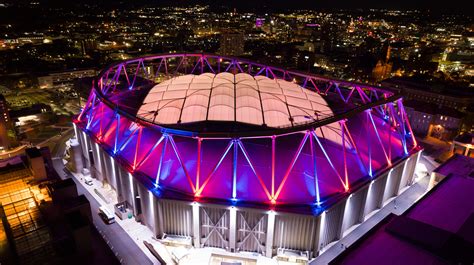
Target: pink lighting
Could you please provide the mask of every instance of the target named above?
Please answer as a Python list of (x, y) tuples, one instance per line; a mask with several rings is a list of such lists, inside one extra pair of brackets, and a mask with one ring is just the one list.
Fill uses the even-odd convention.
[[(127, 168), (149, 188), (158, 188), (161, 194), (196, 200), (219, 200), (234, 204), (253, 203), (272, 205), (299, 204), (323, 206), (329, 198), (355, 190), (360, 183), (374, 179), (418, 148), (400, 98), (379, 88), (291, 71), (235, 58), (204, 54), (166, 54), (134, 59), (113, 65), (101, 73), (94, 84), (92, 92), (81, 113), (74, 119), (74, 123), (94, 140), (122, 166)], [(170, 100), (181, 85), (192, 90), (182, 90), (186, 97)], [(229, 107), (213, 109), (221, 103), (220, 96), (229, 100)], [(184, 83), (184, 80), (200, 79), (196, 87)], [(159, 93), (167, 94), (168, 99), (152, 98)], [(210, 80), (226, 84), (212, 88)], [(172, 86), (175, 80), (181, 81), (180, 85)], [(328, 101), (339, 104), (335, 109)], [(251, 100), (256, 105), (246, 106)], [(204, 89), (198, 86), (210, 84)]]

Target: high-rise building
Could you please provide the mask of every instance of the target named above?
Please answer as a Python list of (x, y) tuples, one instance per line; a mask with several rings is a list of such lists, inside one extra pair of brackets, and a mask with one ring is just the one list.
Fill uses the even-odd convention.
[(225, 32), (227, 33), (222, 33), (220, 43), (220, 48), (219, 53), (222, 55), (228, 55), (239, 56), (243, 54), (244, 52), (244, 42), (245, 44), (244, 34), (239, 32)]
[(0, 150), (4, 150), (9, 148), (10, 144), (10, 142), (8, 132), (11, 128), (11, 121), (10, 116), (8, 110), (8, 106), (7, 101), (6, 101), (4, 96), (0, 94)]

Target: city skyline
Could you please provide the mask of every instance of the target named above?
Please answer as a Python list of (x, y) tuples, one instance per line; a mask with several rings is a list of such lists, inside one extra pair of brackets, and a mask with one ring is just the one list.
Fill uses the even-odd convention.
[(152, 0), (120, 1), (0, 0), (0, 236), (0, 264), (56, 264), (297, 265), (332, 265), (425, 264), (470, 264), (474, 262), (472, 228), (474, 224), (473, 170), (474, 166), (474, 20), (467, 3), (457, 0), (449, 2), (407, 1), (270, 1)]

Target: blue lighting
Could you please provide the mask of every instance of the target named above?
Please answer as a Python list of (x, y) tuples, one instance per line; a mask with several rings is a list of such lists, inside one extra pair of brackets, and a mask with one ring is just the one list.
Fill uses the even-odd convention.
[(231, 198), (229, 201), (230, 205), (233, 206), (237, 206), (239, 202), (239, 199), (235, 198)]

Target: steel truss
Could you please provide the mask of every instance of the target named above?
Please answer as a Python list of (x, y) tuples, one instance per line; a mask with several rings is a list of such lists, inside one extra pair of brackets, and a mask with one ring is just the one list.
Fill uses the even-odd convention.
[[(196, 198), (208, 197), (209, 187), (213, 182), (223, 182), (221, 199), (250, 201), (273, 204), (289, 202), (323, 204), (328, 194), (324, 191), (328, 176), (337, 179), (337, 190), (342, 193), (351, 191), (351, 177), (354, 171), (350, 165), (359, 165), (362, 177), (373, 178), (379, 172), (392, 166), (397, 159), (403, 158), (417, 147), (402, 101), (391, 92), (375, 87), (322, 77), (260, 64), (240, 59), (207, 54), (170, 54), (139, 58), (115, 64), (101, 72), (83, 109), (74, 122), (113, 155), (118, 158), (130, 172), (147, 175), (154, 187), (165, 190), (169, 188), (190, 194)], [(204, 72), (219, 73), (223, 72), (246, 73), (256, 76), (264, 75), (270, 78), (288, 80), (325, 95), (329, 94), (338, 95), (343, 103), (358, 106), (353, 114), (307, 125), (303, 128), (282, 132), (277, 130), (266, 135), (254, 136), (211, 137), (192, 132), (172, 130), (131, 114), (125, 107), (114, 103), (110, 98), (115, 97), (118, 91), (139, 89), (138, 81), (152, 84), (181, 74), (199, 74)], [(302, 178), (299, 183), (306, 183), (309, 196), (292, 201), (289, 194), (295, 187), (287, 184), (297, 178)], [(270, 157), (265, 163), (249, 151), (253, 140), (263, 140)], [(283, 171), (281, 150), (277, 150), (278, 141), (291, 138), (297, 148), (287, 154), (288, 162)], [(204, 147), (214, 141), (225, 143), (226, 148), (211, 150), (220, 154), (215, 160), (203, 163)], [(332, 143), (325, 138), (321, 127), (331, 125), (332, 131), (338, 134), (339, 143)], [(169, 182), (169, 161), (176, 161), (174, 169), (183, 174), (172, 173), (184, 181)], [(252, 191), (259, 195), (249, 198), (243, 194), (242, 181), (253, 184)], [(178, 144), (184, 141), (194, 146), (192, 152)], [(355, 115), (361, 119), (358, 125), (351, 124), (351, 120)], [(224, 177), (220, 171), (228, 169), (229, 178)], [(192, 167), (189, 153), (195, 153)], [(303, 162), (306, 166), (300, 174)], [(398, 153), (400, 146), (404, 154)], [(286, 192), (285, 199), (280, 198)]]

